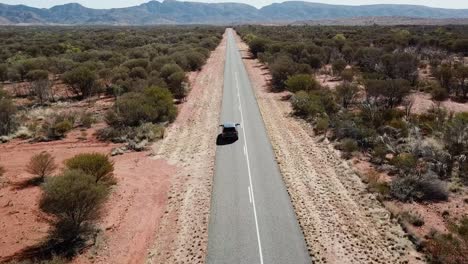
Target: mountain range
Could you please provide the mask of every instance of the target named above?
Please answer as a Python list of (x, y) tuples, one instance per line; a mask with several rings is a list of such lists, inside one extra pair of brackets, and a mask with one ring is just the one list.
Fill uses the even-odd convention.
[(63, 25), (145, 25), (168, 24), (232, 24), (255, 23), (288, 23), (298, 21), (329, 19), (341, 19), (361, 17), (404, 17), (437, 19), (458, 18), (468, 18), (468, 9), (451, 9), (433, 8), (424, 6), (388, 4), (353, 6), (323, 4), (299, 1), (292, 1), (272, 4), (259, 9), (246, 4), (234, 3), (211, 3), (185, 2), (173, 0), (166, 0), (162, 2), (152, 1), (136, 6), (124, 8), (102, 9), (91, 9), (76, 3), (55, 6), (48, 9), (31, 7), (23, 5), (14, 5), (0, 4), (0, 24), (6, 25), (15, 24), (42, 25), (46, 24)]

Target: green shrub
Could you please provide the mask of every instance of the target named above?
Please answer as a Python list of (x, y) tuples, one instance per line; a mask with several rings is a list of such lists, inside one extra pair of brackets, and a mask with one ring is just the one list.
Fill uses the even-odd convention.
[(347, 65), (346, 61), (342, 59), (337, 59), (339, 60), (335, 60), (332, 64), (333, 74), (336, 76), (340, 76), (345, 69)]
[(315, 131), (318, 133), (323, 133), (327, 132), (328, 129), (330, 125), (330, 121), (328, 117), (324, 116), (326, 117), (319, 117), (316, 121), (315, 127)]
[(177, 114), (177, 110), (174, 104), (172, 95), (167, 89), (155, 87), (151, 87), (144, 90), (143, 93), (128, 93), (120, 97), (116, 102), (113, 109), (106, 114), (106, 122), (113, 127), (122, 127), (127, 126), (136, 127), (144, 123), (150, 122), (155, 123), (165, 122), (174, 120)]
[(7, 96), (6, 92), (3, 92), (0, 88), (0, 136), (9, 134), (10, 133), (14, 130), (16, 126), (15, 119), (15, 115), (17, 111), (17, 109), (12, 100)]
[(319, 96), (305, 92), (306, 91), (298, 91), (291, 99), (291, 101), (294, 112), (294, 114), (300, 116), (308, 118), (317, 116), (316, 115), (325, 113), (325, 109), (321, 101)]
[(53, 130), (55, 131), (54, 134), (61, 138), (66, 135), (65, 134), (73, 129), (73, 124), (68, 120), (64, 120), (54, 124)]
[(316, 90), (320, 88), (320, 85), (311, 75), (307, 74), (298, 74), (288, 77), (288, 78), (285, 83), (286, 86), (288, 91), (295, 93), (301, 91), (306, 91), (308, 92), (312, 90)]
[(80, 66), (69, 71), (63, 74), (62, 80), (71, 87), (75, 94), (83, 98), (86, 98), (92, 95), (96, 92), (97, 84), (97, 75), (89, 68), (84, 66)]
[(266, 39), (257, 37), (252, 37), (248, 42), (250, 52), (251, 52), (255, 59), (259, 55), (257, 54), (265, 52), (266, 48), (268, 43)]
[(339, 145), (339, 149), (343, 151), (346, 158), (350, 158), (352, 154), (353, 153), (359, 150), (359, 147), (357, 141), (353, 139), (349, 138), (344, 138), (346, 139), (341, 140)]
[(44, 185), (44, 191), (40, 203), (40, 208), (47, 213), (55, 215), (53, 235), (57, 239), (68, 241), (73, 241), (89, 228), (92, 223), (99, 218), (103, 203), (106, 199), (109, 192), (108, 187), (100, 184), (96, 184), (94, 177), (88, 175), (81, 171), (74, 170), (64, 172), (64, 174), (56, 177), (49, 178)]
[(413, 154), (409, 153), (402, 153), (397, 156), (392, 160), (392, 164), (403, 173), (408, 173), (415, 170), (418, 161), (416, 157)]
[(433, 100), (439, 101), (443, 101), (447, 99), (449, 96), (447, 89), (441, 86), (437, 83), (436, 83), (431, 86), (430, 91), (431, 95)]
[(73, 170), (78, 170), (82, 171), (86, 174), (93, 177), (95, 183), (103, 183), (109, 185), (116, 183), (113, 174), (114, 168), (114, 164), (110, 161), (109, 157), (103, 154), (97, 153), (86, 153), (84, 154), (79, 154), (70, 159), (65, 161), (66, 169)]
[(439, 180), (437, 176), (431, 173), (425, 173), (427, 174), (419, 175), (412, 174), (408, 175), (403, 175), (392, 181), (391, 186), (391, 193), (393, 197), (403, 202), (416, 201), (420, 202), (425, 201), (444, 201), (448, 199), (448, 193), (446, 185), (443, 181)]

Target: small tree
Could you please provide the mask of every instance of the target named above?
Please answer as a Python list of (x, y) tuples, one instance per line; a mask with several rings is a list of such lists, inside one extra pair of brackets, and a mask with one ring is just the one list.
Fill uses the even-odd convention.
[(338, 100), (342, 102), (341, 103), (344, 108), (346, 108), (355, 101), (359, 91), (359, 87), (357, 85), (347, 82), (344, 83), (336, 87), (336, 93)]
[(30, 160), (26, 168), (26, 171), (31, 174), (39, 178), (41, 182), (43, 182), (46, 176), (51, 176), (58, 167), (57, 166), (54, 157), (50, 154), (46, 152), (42, 152), (42, 153), (34, 155)]
[(311, 75), (307, 74), (297, 74), (299, 75), (295, 75), (288, 77), (287, 81), (285, 82), (286, 86), (289, 91), (294, 93), (300, 91), (309, 91), (318, 89), (320, 86), (319, 84)]
[(15, 126), (14, 117), (16, 113), (17, 109), (13, 102), (6, 94), (6, 93), (1, 90), (0, 91), (0, 136), (9, 134), (13, 130)]
[(88, 68), (84, 66), (81, 66), (65, 73), (62, 77), (63, 81), (70, 86), (77, 95), (83, 98), (86, 98), (92, 95), (95, 90), (97, 82), (97, 75), (92, 71)]
[(253, 39), (249, 41), (249, 48), (254, 58), (257, 58), (258, 54), (261, 53), (265, 52), (267, 44), (267, 42), (265, 39), (257, 37), (254, 37)]
[(40, 202), (40, 208), (46, 212), (57, 216), (54, 225), (53, 236), (57, 239), (70, 242), (76, 240), (85, 231), (89, 228), (93, 221), (99, 218), (103, 203), (108, 195), (108, 187), (101, 184), (96, 184), (94, 177), (90, 176), (79, 170), (66, 171), (63, 175), (48, 179), (44, 186), (44, 192)]
[(346, 67), (347, 65), (346, 61), (342, 59), (337, 59), (339, 60), (335, 60), (332, 65), (333, 74), (336, 76), (340, 76), (343, 71)]
[(66, 167), (70, 170), (81, 170), (86, 174), (91, 176), (95, 179), (95, 183), (114, 184), (114, 177), (113, 173), (114, 169), (114, 164), (110, 161), (109, 157), (103, 154), (97, 153), (87, 153), (83, 154), (79, 154), (70, 159), (65, 162)]

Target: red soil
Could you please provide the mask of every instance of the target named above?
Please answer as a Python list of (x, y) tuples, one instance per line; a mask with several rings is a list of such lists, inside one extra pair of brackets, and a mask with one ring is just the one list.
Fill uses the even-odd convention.
[[(76, 263), (144, 263), (148, 249), (154, 240), (159, 221), (163, 213), (167, 198), (168, 180), (169, 176), (175, 172), (175, 168), (160, 160), (151, 159), (147, 153), (132, 153), (112, 158), (115, 163), (115, 174), (117, 182), (106, 205), (102, 219), (98, 225), (102, 230), (97, 238), (95, 246), (74, 261)], [(25, 170), (26, 163), (33, 155), (46, 150), (55, 157), (57, 163), (62, 166), (64, 160), (72, 157), (76, 154), (94, 152), (109, 154), (111, 149), (119, 145), (99, 142), (93, 135), (96, 128), (86, 130), (86, 137), (83, 132), (78, 130), (72, 131), (64, 140), (53, 142), (32, 144), (17, 140), (0, 146), (0, 163), (6, 170), (5, 179), (0, 188), (0, 234), (0, 260), (5, 257), (11, 256), (25, 248), (34, 245), (42, 240), (46, 235), (49, 228), (47, 217), (38, 207), (38, 202), (41, 192), (39, 187), (20, 189), (16, 187), (19, 183), (32, 177)]]

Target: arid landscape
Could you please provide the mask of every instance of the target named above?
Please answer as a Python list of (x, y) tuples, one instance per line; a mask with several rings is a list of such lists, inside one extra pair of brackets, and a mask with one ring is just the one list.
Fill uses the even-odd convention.
[[(171, 1), (154, 2), (118, 9), (92, 9), (73, 4), (46, 9), (0, 4), (0, 23), (17, 26), (0, 26), (0, 244), (0, 263), (10, 264), (205, 263), (340, 263), (468, 264), (468, 28), (465, 24), (467, 10), (394, 5), (392, 11), (417, 17), (365, 16), (374, 9), (387, 15), (386, 6), (337, 6), (289, 1), (260, 8), (236, 4), (209, 4)], [(218, 25), (235, 19), (239, 7), (245, 11), (242, 21), (232, 28)], [(189, 8), (211, 14), (203, 18), (201, 13), (181, 16)], [(309, 13), (316, 9), (316, 21)], [(268, 19), (274, 13), (277, 20)]]

